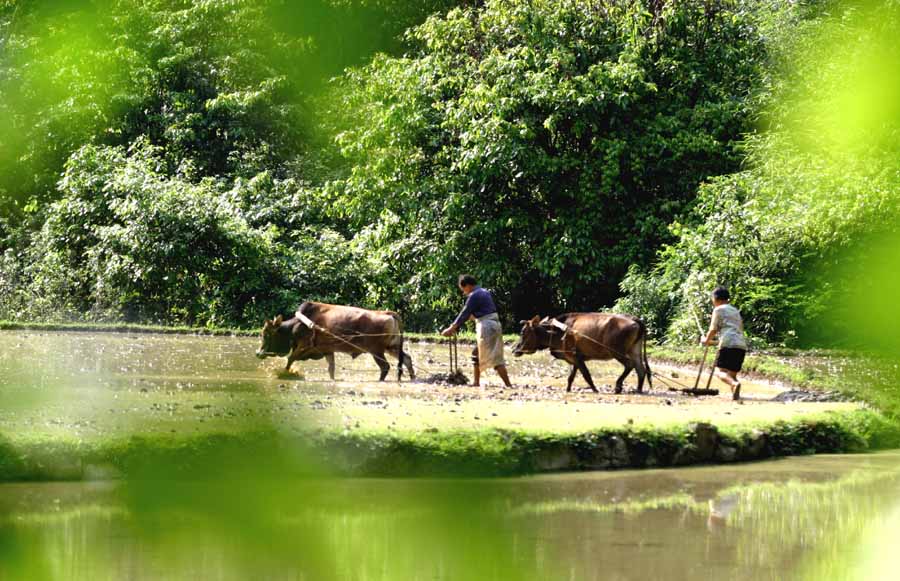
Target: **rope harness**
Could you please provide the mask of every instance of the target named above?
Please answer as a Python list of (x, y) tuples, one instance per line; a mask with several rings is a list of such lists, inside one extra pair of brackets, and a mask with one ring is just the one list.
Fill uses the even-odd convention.
[[(302, 324), (312, 330), (324, 333), (348, 345), (361, 352), (366, 352), (372, 355), (375, 359), (384, 363), (390, 365), (386, 358), (367, 351), (341, 336), (319, 325), (298, 311), (295, 314)], [(402, 333), (353, 333), (350, 338), (363, 337), (380, 337), (395, 336), (402, 337)], [(429, 374), (433, 373), (429, 369), (412, 362), (412, 358), (406, 353), (410, 365), (418, 371), (423, 371)], [(403, 365), (404, 361), (400, 361), (399, 365)]]
[[(607, 350), (614, 355), (628, 359), (632, 358), (606, 344), (578, 331), (570, 326), (554, 318), (549, 318), (539, 324), (547, 324), (564, 332), (560, 340), (562, 348), (569, 334), (586, 339)], [(648, 368), (646, 371), (648, 378), (651, 374), (653, 378), (661, 381), (668, 389), (673, 391), (686, 390), (690, 391), (691, 387), (672, 378), (666, 378), (653, 372)], [(569, 353), (578, 355), (577, 349), (571, 350), (563, 348), (554, 350), (561, 353)], [(679, 388), (673, 387), (673, 384), (679, 386)]]
[[(312, 330), (326, 334), (356, 349), (365, 352), (361, 348), (345, 338), (370, 337), (402, 336), (402, 333), (364, 333), (356, 332), (339, 335), (317, 324), (301, 313), (297, 311), (296, 316), (302, 324)], [(623, 358), (630, 359), (630, 357), (606, 344), (591, 337), (554, 318), (546, 319), (547, 324), (563, 332), (560, 341), (560, 346), (564, 347), (567, 336), (581, 337), (607, 350), (611, 353)], [(458, 340), (456, 336), (451, 336), (448, 342), (448, 347), (450, 359), (450, 374), (461, 372), (458, 361)], [(659, 380), (671, 390), (680, 390), (672, 387), (673, 383), (683, 390), (690, 390), (690, 387), (672, 378), (666, 378), (654, 373), (648, 368), (646, 372), (648, 376), (652, 375), (654, 379)], [(432, 375), (434, 371), (426, 367), (413, 363), (410, 357), (410, 363), (417, 371)], [(562, 353), (578, 354), (578, 350), (561, 348), (553, 350)], [(372, 354), (374, 358), (388, 364), (386, 358)]]

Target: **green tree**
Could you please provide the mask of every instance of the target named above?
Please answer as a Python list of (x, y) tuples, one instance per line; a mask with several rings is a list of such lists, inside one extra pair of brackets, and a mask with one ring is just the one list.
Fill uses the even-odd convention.
[(502, 0), (433, 17), (407, 35), (414, 49), (403, 58), (380, 56), (366, 67), (352, 71), (337, 88), (344, 117), (335, 122), (338, 141), (349, 168), (345, 177), (330, 184), (334, 215), (357, 228), (382, 278), (373, 291), (377, 301), (418, 310), (447, 309), (456, 302), (453, 274), (469, 269), (491, 284), (514, 314), (528, 315), (553, 309), (595, 309), (614, 300), (628, 265), (649, 263), (660, 243), (670, 239), (666, 225), (690, 207), (698, 183), (709, 177), (736, 170), (742, 158), (736, 144), (751, 127), (766, 56), (766, 27), (775, 18), (760, 4), (722, 1), (701, 3), (587, 2), (571, 0)]
[(783, 49), (776, 54), (771, 94), (764, 112), (768, 130), (747, 141), (748, 169), (736, 174), (720, 177), (703, 186), (693, 215), (672, 227), (677, 241), (661, 250), (657, 264), (648, 271), (634, 269), (622, 284), (626, 295), (618, 307), (649, 315), (659, 333), (674, 336), (694, 335), (693, 315), (706, 301), (705, 293), (715, 284), (729, 284), (752, 332), (769, 341), (808, 344), (859, 341), (858, 313), (848, 312), (849, 296), (862, 280), (875, 276), (880, 269), (866, 256), (883, 254), (881, 247), (895, 230), (900, 206), (900, 173), (896, 153), (900, 144), (900, 51), (894, 37), (900, 18), (895, 1), (840, 3), (793, 28), (784, 38)]
[(0, 287), (7, 292), (1, 300), (4, 316), (96, 317), (219, 325), (254, 325), (263, 315), (292, 309), (303, 297), (360, 302), (364, 292), (353, 248), (312, 187), (330, 171), (319, 152), (323, 138), (314, 133), (315, 99), (327, 79), (350, 64), (359, 64), (374, 50), (396, 50), (401, 29), (448, 4), (443, 0), (408, 5), (401, 1), (325, 0), (283, 1), (85, 0), (74, 2), (0, 2), (0, 144)]

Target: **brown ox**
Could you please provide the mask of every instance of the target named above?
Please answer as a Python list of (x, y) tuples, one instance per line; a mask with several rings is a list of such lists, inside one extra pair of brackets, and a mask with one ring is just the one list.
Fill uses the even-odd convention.
[(616, 382), (615, 393), (621, 393), (624, 380), (633, 368), (638, 374), (638, 392), (643, 392), (643, 383), (646, 376), (651, 389), (650, 370), (646, 355), (646, 327), (640, 319), (627, 315), (600, 313), (567, 313), (552, 319), (535, 317), (528, 321), (522, 321), (523, 326), (520, 339), (513, 349), (514, 357), (534, 353), (539, 350), (549, 349), (553, 357), (567, 361), (572, 366), (568, 379), (567, 391), (570, 391), (577, 371), (581, 373), (593, 391), (598, 393), (585, 362), (589, 360), (603, 360), (616, 359), (626, 368)]
[(257, 357), (287, 356), (286, 372), (296, 360), (327, 359), (330, 379), (335, 380), (335, 363), (334, 354), (338, 352), (350, 354), (354, 359), (363, 353), (371, 353), (380, 370), (380, 381), (384, 380), (390, 368), (384, 353), (388, 353), (398, 360), (398, 381), (402, 376), (402, 366), (406, 366), (411, 378), (415, 377), (411, 357), (403, 351), (402, 321), (398, 315), (390, 311), (375, 311), (354, 307), (304, 301), (293, 318), (285, 320), (281, 315), (264, 322), (261, 347), (256, 353)]

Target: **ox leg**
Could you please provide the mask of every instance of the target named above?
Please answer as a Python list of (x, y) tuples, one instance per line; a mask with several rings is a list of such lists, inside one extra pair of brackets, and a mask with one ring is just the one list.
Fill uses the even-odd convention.
[(287, 360), (285, 370), (286, 373), (289, 372), (292, 365), (295, 360), (293, 357), (293, 354), (290, 354), (287, 358)]
[(333, 381), (335, 380), (335, 357), (334, 353), (330, 353), (325, 355), (326, 360), (328, 365), (328, 371), (330, 379)]
[(570, 370), (568, 378), (567, 388), (567, 392), (571, 392), (572, 386), (578, 369), (576, 365), (572, 363)]
[(404, 352), (403, 357), (404, 363), (408, 371), (410, 378), (414, 380), (415, 378), (415, 371), (413, 365), (412, 359), (409, 353)]
[(576, 357), (576, 364), (577, 368), (581, 373), (584, 378), (594, 393), (599, 393), (599, 390), (595, 386), (583, 356), (579, 354)]
[(624, 359), (619, 361), (624, 367), (623, 373), (619, 377), (616, 381), (615, 386), (615, 393), (618, 394), (622, 393), (624, 381), (629, 374), (633, 368), (632, 362), (628, 359)]
[(387, 375), (390, 370), (390, 366), (385, 358), (384, 353), (371, 353), (374, 359), (380, 370), (380, 374), (379, 381), (384, 381)]
[(647, 372), (643, 362), (640, 341), (630, 354), (632, 364), (638, 376), (638, 382), (637, 393), (643, 393), (643, 385)]
[(646, 375), (646, 371), (643, 365), (638, 365), (640, 366), (636, 366), (636, 370), (638, 377), (638, 387), (637, 389), (638, 393), (643, 393), (643, 386), (645, 379)]

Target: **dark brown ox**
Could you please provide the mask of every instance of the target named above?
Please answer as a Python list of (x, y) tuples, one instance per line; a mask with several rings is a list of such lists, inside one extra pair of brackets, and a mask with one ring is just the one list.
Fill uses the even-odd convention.
[(256, 357), (287, 356), (285, 371), (289, 371), (294, 361), (326, 358), (330, 379), (335, 380), (335, 353), (349, 353), (354, 359), (365, 352), (371, 354), (380, 370), (380, 380), (383, 381), (389, 372), (390, 366), (385, 356), (387, 352), (398, 360), (398, 381), (402, 376), (403, 364), (407, 367), (410, 377), (415, 378), (411, 357), (403, 351), (402, 321), (395, 312), (369, 310), (355, 307), (313, 302), (303, 302), (293, 318), (286, 320), (280, 315), (271, 320), (265, 320), (262, 332), (262, 342)]
[(513, 349), (514, 357), (534, 353), (539, 350), (549, 349), (553, 357), (567, 361), (572, 366), (568, 379), (567, 391), (571, 391), (576, 372), (580, 372), (594, 392), (598, 392), (593, 382), (585, 362), (589, 360), (603, 360), (616, 359), (626, 368), (616, 382), (615, 393), (621, 393), (624, 380), (633, 369), (638, 372), (638, 392), (642, 392), (645, 376), (652, 389), (649, 364), (646, 355), (646, 327), (640, 319), (629, 315), (598, 313), (567, 313), (556, 317), (542, 319), (536, 316), (528, 321), (522, 321), (523, 326), (520, 339)]

